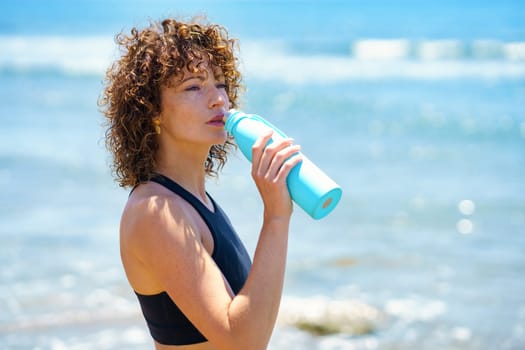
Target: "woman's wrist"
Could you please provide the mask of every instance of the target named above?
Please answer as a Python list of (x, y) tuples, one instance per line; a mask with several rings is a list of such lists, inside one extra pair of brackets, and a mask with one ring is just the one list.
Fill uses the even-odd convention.
[(289, 226), (291, 218), (291, 212), (289, 215), (277, 214), (273, 214), (265, 212), (263, 220), (264, 220), (263, 225), (263, 227), (270, 228), (274, 230), (281, 231), (283, 230), (288, 231)]

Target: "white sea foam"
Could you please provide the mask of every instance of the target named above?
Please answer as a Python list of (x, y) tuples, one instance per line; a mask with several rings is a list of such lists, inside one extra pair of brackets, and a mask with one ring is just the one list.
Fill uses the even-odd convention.
[(140, 319), (140, 313), (137, 309), (135, 304), (125, 300), (121, 299), (110, 305), (106, 302), (103, 306), (99, 307), (81, 308), (74, 310), (53, 311), (46, 313), (40, 313), (36, 315), (18, 315), (10, 320), (8, 323), (0, 323), (0, 334), (5, 334), (19, 332), (29, 332), (44, 329), (67, 327), (72, 327), (84, 325), (91, 325), (103, 322), (108, 322), (131, 321)]
[(525, 65), (520, 58), (519, 45), (512, 50), (513, 54), (507, 57), (501, 56), (496, 59), (473, 59), (461, 55), (458, 42), (429, 42), (421, 44), (416, 50), (416, 55), (411, 54), (414, 49), (409, 49), (406, 41), (398, 40), (392, 42), (374, 41), (366, 41), (357, 44), (357, 51), (352, 55), (345, 56), (327, 55), (302, 55), (291, 53), (278, 47), (270, 50), (265, 46), (257, 43), (248, 45), (243, 49), (243, 56), (244, 69), (248, 76), (260, 79), (281, 80), (291, 83), (325, 83), (352, 80), (408, 79), (421, 80), (439, 80), (468, 78), (492, 80), (497, 79), (519, 79), (525, 77)]
[(268, 57), (264, 60), (251, 60), (247, 59), (246, 72), (249, 76), (261, 79), (282, 80), (291, 83), (327, 83), (357, 79), (371, 80), (392, 79), (439, 80), (466, 78), (492, 80), (497, 79), (516, 79), (525, 77), (525, 65), (512, 62), (478, 62), (474, 63), (466, 61), (433, 61), (429, 62), (413, 61), (390, 61), (378, 63), (377, 62), (356, 60), (348, 58), (324, 56), (310, 57), (288, 56), (278, 56)]
[(387, 314), (397, 317), (408, 322), (419, 321), (429, 321), (434, 319), (445, 313), (447, 309), (446, 305), (443, 301), (437, 300), (426, 300), (414, 297), (415, 298), (393, 299), (388, 301), (385, 306), (385, 310)]
[(352, 46), (352, 51), (354, 58), (362, 60), (395, 60), (407, 58), (410, 54), (410, 42), (404, 39), (388, 40), (379, 40), (360, 40), (355, 42)]
[(98, 312), (83, 310), (65, 311), (57, 313), (34, 316), (18, 319), (13, 321), (8, 324), (0, 324), (0, 334), (28, 331), (35, 331), (41, 329), (47, 329), (57, 327), (76, 326), (92, 324), (103, 322), (130, 321), (129, 320), (139, 319), (140, 314), (136, 312), (127, 312), (111, 310)]
[[(340, 55), (328, 54), (322, 51), (305, 54), (293, 53), (293, 45), (288, 45), (284, 42), (246, 41), (241, 42), (242, 69), (248, 77), (298, 83), (346, 81), (352, 79), (407, 79), (428, 80), (466, 78), (483, 79), (512, 79), (525, 77), (525, 42), (514, 42), (506, 43), (493, 40), (476, 40), (468, 43), (457, 40), (440, 40), (412, 41), (401, 38), (392, 40), (372, 39), (362, 39), (348, 44), (348, 55)], [(0, 71), (28, 72), (55, 71), (65, 74), (76, 75), (82, 74), (103, 75), (107, 68), (118, 55), (118, 50), (110, 36), (89, 37), (15, 36), (0, 36)]]
[(111, 37), (66, 37), (44, 36), (2, 36), (0, 40), (0, 68), (6, 68), (17, 71), (27, 71), (51, 69), (61, 71), (67, 74), (102, 74), (115, 56), (116, 50)]
[(511, 60), (521, 61), (525, 61), (525, 42), (511, 42), (513, 43), (508, 43), (503, 46), (503, 50), (506, 57)]

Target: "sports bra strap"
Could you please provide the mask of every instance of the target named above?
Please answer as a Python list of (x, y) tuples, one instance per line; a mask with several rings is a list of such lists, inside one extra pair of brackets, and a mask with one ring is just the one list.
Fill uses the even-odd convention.
[(194, 207), (198, 211), (201, 216), (206, 216), (210, 214), (213, 214), (216, 209), (215, 203), (211, 196), (210, 197), (206, 191), (207, 196), (213, 204), (214, 211), (210, 210), (205, 204), (194, 195), (190, 192), (168, 177), (164, 175), (160, 174), (156, 174), (149, 180), (162, 185), (180, 196)]

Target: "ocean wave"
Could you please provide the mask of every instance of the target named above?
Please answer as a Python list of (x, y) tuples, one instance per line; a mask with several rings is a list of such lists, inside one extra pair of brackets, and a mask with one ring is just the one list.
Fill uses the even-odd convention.
[(368, 39), (355, 41), (351, 46), (351, 51), (354, 57), (358, 59), (373, 60), (386, 60), (413, 59), (425, 61), (444, 60), (461, 60), (465, 59), (484, 60), (525, 61), (525, 42), (511, 42), (507, 43), (494, 40), (475, 40), (468, 42), (453, 39), (439, 40), (430, 40), (412, 41), (405, 39), (393, 39), (387, 40)]
[[(282, 81), (290, 83), (317, 83), (346, 81), (356, 79), (372, 80), (383, 79), (405, 79), (428, 80), (461, 79), (525, 79), (525, 42), (503, 42), (492, 40), (477, 40), (467, 43), (457, 40), (439, 40), (413, 41), (406, 39), (385, 40), (373, 39), (362, 39), (354, 42), (341, 44), (347, 46), (347, 54), (337, 54), (321, 50), (319, 45), (314, 45), (317, 49), (310, 51), (304, 49), (307, 44), (302, 45), (303, 49), (297, 51), (295, 43), (280, 41), (253, 41), (247, 40), (241, 42), (241, 67), (247, 78)], [(60, 73), (66, 75), (89, 75), (102, 76), (110, 64), (118, 55), (118, 50), (111, 37), (72, 37), (2, 36), (0, 40), (0, 74), (32, 74), (46, 72)]]
[(44, 71), (59, 72), (68, 75), (103, 74), (110, 63), (116, 56), (116, 48), (111, 37), (75, 37), (35, 36), (31, 37), (17, 36), (5, 36), (0, 38), (0, 71), (19, 73), (46, 72)]
[(390, 315), (408, 322), (421, 321), (430, 321), (444, 314), (447, 310), (447, 306), (443, 301), (437, 300), (428, 300), (416, 297), (400, 299), (393, 299), (388, 301), (385, 306), (386, 313)]
[(112, 307), (107, 307), (107, 310), (67, 310), (43, 314), (20, 317), (11, 320), (5, 323), (0, 323), (0, 335), (17, 333), (22, 332), (34, 332), (44, 329), (70, 327), (76, 327), (104, 323), (127, 322), (140, 320), (141, 315), (136, 309), (129, 307), (125, 309)]
[(509, 79), (525, 79), (525, 64), (516, 62), (487, 61), (482, 62), (460, 61), (414, 61), (410, 60), (390, 61), (380, 61), (360, 60), (340, 57), (322, 56), (303, 57), (295, 56), (276, 55), (271, 57), (267, 57), (263, 60), (246, 59), (245, 70), (248, 76), (264, 80), (278, 80), (296, 84), (313, 83), (333, 83), (352, 80), (371, 80), (394, 79), (429, 80), (474, 79), (492, 80)]

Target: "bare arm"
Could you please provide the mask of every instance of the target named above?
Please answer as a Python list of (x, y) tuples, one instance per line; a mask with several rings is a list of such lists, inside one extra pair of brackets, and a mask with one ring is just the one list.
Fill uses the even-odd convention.
[(272, 134), (267, 134), (255, 143), (252, 154), (252, 175), (263, 200), (264, 204), (264, 220), (255, 253), (251, 272), (244, 287), (232, 302), (231, 309), (238, 312), (238, 316), (230, 318), (233, 322), (250, 324), (246, 329), (248, 340), (253, 340), (246, 345), (252, 344), (256, 347), (245, 347), (252, 349), (265, 349), (269, 340), (274, 327), (281, 299), (285, 270), (287, 250), (289, 223), (293, 208), (291, 200), (286, 184), (286, 178), (290, 170), (301, 160), (298, 156), (286, 161), (291, 155), (299, 151), (299, 146), (291, 146), (292, 140), (277, 142), (264, 148)]
[[(292, 210), (292, 205), (286, 185), (286, 176), (301, 158), (290, 156), (298, 151), (298, 146), (291, 146), (291, 140), (275, 142), (264, 150), (264, 146), (271, 136), (267, 135), (254, 145), (252, 175), (264, 202), (264, 220), (249, 276), (242, 290), (235, 296), (216, 265), (201, 243), (200, 235), (192, 218), (177, 202), (163, 198), (153, 198), (137, 206), (123, 222), (122, 229), (130, 231), (129, 248), (146, 269), (161, 290), (165, 290), (192, 322), (216, 348), (226, 350), (245, 349), (262, 350), (266, 348), (275, 324), (282, 292), (286, 259), (289, 223)], [(138, 212), (146, 215), (132, 215)]]

